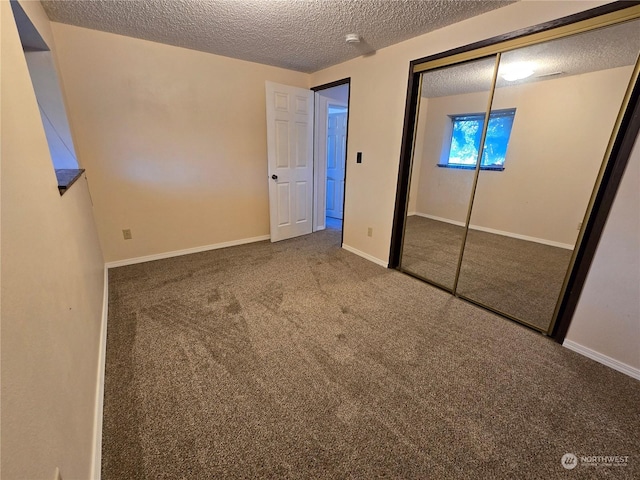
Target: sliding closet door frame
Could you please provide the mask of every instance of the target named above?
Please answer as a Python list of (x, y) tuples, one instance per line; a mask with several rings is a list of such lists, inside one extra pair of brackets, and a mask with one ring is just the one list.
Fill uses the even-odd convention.
[[(409, 193), (414, 141), (416, 130), (421, 73), (436, 68), (460, 63), (485, 57), (635, 19), (640, 18), (640, 1), (612, 3), (549, 22), (454, 49), (410, 62), (400, 160), (389, 261), (389, 268), (398, 268), (400, 264)], [(595, 183), (594, 191), (583, 227), (573, 253), (572, 259), (550, 328), (544, 333), (553, 337), (557, 342), (562, 343), (567, 332), (607, 217), (627, 163), (636, 137), (640, 129), (640, 81), (637, 64), (608, 145), (599, 180)], [(517, 318), (497, 312), (522, 324), (528, 325)]]
[[(408, 171), (412, 172), (414, 161), (415, 148), (417, 137), (417, 135), (413, 135), (411, 144)], [(413, 122), (417, 126), (420, 109), (422, 95), (418, 95), (415, 102), (415, 110)], [(399, 257), (400, 261), (397, 268), (404, 273), (412, 274), (411, 273), (402, 269), (402, 264), (401, 260), (404, 247), (404, 243), (401, 241), (399, 248)], [(408, 177), (406, 189), (407, 200), (411, 190), (411, 173), (410, 173)], [(422, 76), (419, 74), (417, 81), (417, 91), (421, 92), (423, 87)], [(406, 229), (406, 214), (402, 220), (402, 230), (401, 237), (404, 238)], [(418, 275), (417, 278), (427, 281), (426, 279)], [(444, 288), (442, 285), (436, 285), (440, 288)]]
[(409, 68), (407, 92), (402, 138), (394, 214), (388, 268), (400, 269), (403, 246), (404, 229), (406, 220), (413, 156), (414, 134), (417, 123), (417, 118), (421, 86), (421, 75), (413, 71), (417, 60), (410, 62)]

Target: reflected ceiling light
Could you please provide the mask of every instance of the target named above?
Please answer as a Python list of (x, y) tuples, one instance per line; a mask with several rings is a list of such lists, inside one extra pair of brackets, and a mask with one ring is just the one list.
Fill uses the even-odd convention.
[(531, 76), (535, 73), (532, 63), (521, 62), (507, 65), (500, 68), (502, 78), (507, 81), (515, 81), (527, 78)]

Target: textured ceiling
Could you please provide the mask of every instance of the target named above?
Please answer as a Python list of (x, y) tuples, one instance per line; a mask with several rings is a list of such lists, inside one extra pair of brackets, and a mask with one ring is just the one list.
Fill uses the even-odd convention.
[[(528, 62), (534, 63), (535, 75), (521, 81), (509, 82), (503, 79), (499, 70), (497, 88), (524, 83), (546, 80), (635, 64), (640, 50), (640, 19), (624, 23), (508, 52), (502, 55), (500, 68), (511, 63)], [(423, 88), (422, 95), (426, 97), (436, 97), (490, 90), (495, 58), (495, 57), (427, 72), (423, 76)]]
[[(143, 0), (129, 1), (99, 0), (87, 1), (49, 0), (42, 3), (50, 19), (54, 21), (159, 42), (304, 72), (313, 72), (330, 66), (489, 11), (506, 5), (514, 1), (422, 0)], [(362, 39), (361, 44), (346, 44), (345, 35), (349, 33), (358, 33)]]

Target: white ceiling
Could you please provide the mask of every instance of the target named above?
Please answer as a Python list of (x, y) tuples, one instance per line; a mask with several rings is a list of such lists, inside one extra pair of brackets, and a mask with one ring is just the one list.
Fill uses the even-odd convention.
[[(515, 0), (293, 0), (95, 0), (91, 1), (63, 0), (43, 0), (42, 3), (50, 19), (54, 21), (154, 41), (304, 72), (313, 72), (405, 40), (446, 26), (509, 4)], [(363, 40), (359, 45), (346, 44), (345, 35), (349, 33), (358, 33)]]
[[(535, 75), (524, 80), (509, 82), (503, 79), (499, 68), (497, 83), (498, 88), (524, 83), (546, 80), (624, 66), (634, 65), (640, 51), (640, 20), (633, 20), (625, 23), (523, 48), (504, 53), (501, 59), (500, 68), (511, 63), (530, 62), (534, 64)], [(422, 96), (427, 97), (437, 97), (456, 94), (486, 91), (490, 89), (496, 57), (476, 61), (428, 72), (423, 75), (423, 83)]]

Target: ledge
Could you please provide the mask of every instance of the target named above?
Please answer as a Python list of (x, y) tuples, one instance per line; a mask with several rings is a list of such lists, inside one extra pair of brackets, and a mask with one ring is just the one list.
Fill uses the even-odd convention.
[[(440, 163), (436, 165), (441, 168), (461, 169), (464, 170), (475, 170), (477, 166), (473, 165), (462, 165), (440, 164)], [(491, 166), (481, 166), (479, 170), (496, 171), (504, 171), (504, 166), (493, 165)]]
[(58, 183), (58, 188), (60, 195), (63, 195), (69, 188), (85, 171), (84, 169), (56, 169), (55, 171)]

